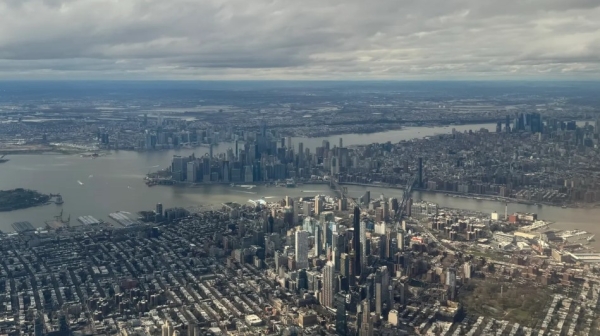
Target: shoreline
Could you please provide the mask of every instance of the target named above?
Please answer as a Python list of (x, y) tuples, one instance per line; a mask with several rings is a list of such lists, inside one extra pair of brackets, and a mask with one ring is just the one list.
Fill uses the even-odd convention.
[[(421, 123), (417, 121), (413, 122), (409, 121), (397, 126), (373, 131), (365, 130), (358, 130), (349, 133), (348, 131), (336, 132), (337, 131), (322, 133), (284, 135), (295, 138), (303, 138), (312, 139), (325, 138), (337, 136), (356, 135), (371, 135), (371, 134), (401, 131), (407, 128), (423, 128), (444, 127), (463, 126), (494, 123), (498, 120), (481, 120), (453, 122)], [(75, 147), (64, 147), (41, 144), (31, 145), (32, 146), (44, 146), (44, 148), (34, 149), (25, 149), (21, 150), (17, 146), (6, 150), (0, 149), (0, 155), (55, 155), (76, 154), (89, 152), (89, 149), (79, 149)], [(201, 143), (192, 145), (175, 147), (152, 149), (136, 149), (130, 146), (125, 146), (122, 148), (99, 148), (92, 151), (122, 151), (143, 153), (144, 152), (158, 152), (172, 150), (181, 150), (201, 148), (206, 148), (211, 145), (207, 143)], [(221, 144), (232, 144), (236, 140), (224, 141), (213, 144), (213, 146), (218, 146)], [(89, 146), (94, 146), (94, 143)]]
[[(426, 192), (428, 193), (441, 194), (458, 198), (492, 201), (504, 203), (511, 203), (527, 205), (532, 205), (557, 207), (571, 209), (592, 209), (599, 208), (600, 204), (596, 203), (584, 204), (578, 203), (560, 204), (556, 204), (542, 201), (538, 202), (494, 195), (470, 193), (462, 193), (454, 191), (431, 190), (419, 188), (413, 188), (413, 191)], [(347, 182), (339, 182), (338, 185), (348, 185), (368, 187), (379, 188), (386, 188), (402, 190), (406, 188), (406, 186), (393, 185)]]

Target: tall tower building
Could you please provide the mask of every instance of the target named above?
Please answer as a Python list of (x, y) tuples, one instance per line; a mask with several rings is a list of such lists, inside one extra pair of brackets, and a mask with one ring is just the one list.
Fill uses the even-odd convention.
[(362, 319), (361, 323), (360, 334), (359, 336), (373, 336), (373, 324), (371, 316), (370, 305), (369, 300), (364, 300), (362, 303)]
[(347, 321), (346, 312), (346, 292), (339, 292), (335, 294), (334, 300), (336, 311), (336, 334), (339, 336), (344, 336), (348, 335)]
[(298, 225), (301, 223), (300, 220), (300, 201), (298, 200), (294, 200), (291, 202), (293, 202), (292, 206), (294, 215), (294, 225)]
[(195, 161), (191, 161), (187, 163), (187, 182), (193, 183), (197, 181), (197, 166)]
[(363, 196), (362, 197), (362, 204), (368, 206), (370, 202), (370, 191), (367, 190)]
[(321, 227), (317, 226), (315, 226), (314, 235), (315, 240), (314, 243), (314, 255), (315, 257), (319, 257), (320, 256), (323, 243), (322, 240), (322, 235), (320, 231), (321, 229)]
[(315, 199), (315, 215), (319, 215), (322, 211), (323, 213), (323, 202), (320, 196), (316, 196)]
[(350, 275), (350, 256), (346, 253), (341, 253), (340, 258), (340, 274), (348, 279)]
[(356, 206), (354, 209), (353, 227), (354, 231), (353, 240), (353, 246), (355, 255), (354, 268), (354, 275), (359, 276), (361, 272), (361, 250), (360, 237), (361, 233), (360, 220), (360, 209)]
[(333, 301), (335, 290), (334, 266), (332, 262), (328, 262), (323, 268), (323, 288), (322, 301), (323, 299), (322, 305), (331, 308), (335, 307)]
[(360, 228), (359, 241), (360, 251), (361, 249), (360, 256), (360, 266), (361, 271), (362, 271), (367, 263), (366, 261), (368, 256), (366, 234), (366, 222), (364, 221), (360, 221)]
[(303, 212), (305, 216), (306, 217), (310, 217), (311, 213), (311, 206), (310, 202), (304, 201), (303, 204)]
[(454, 300), (456, 289), (456, 271), (454, 268), (450, 268), (447, 270), (446, 281), (446, 285), (448, 286), (449, 298), (452, 300)]
[(295, 255), (296, 267), (299, 269), (304, 269), (308, 268), (308, 240), (309, 232), (301, 230), (300, 231), (296, 231), (295, 236)]

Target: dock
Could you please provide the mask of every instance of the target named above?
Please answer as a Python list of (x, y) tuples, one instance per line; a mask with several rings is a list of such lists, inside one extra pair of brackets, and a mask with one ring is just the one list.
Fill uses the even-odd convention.
[(117, 212), (109, 214), (110, 219), (111, 218), (120, 224), (126, 227), (130, 226), (135, 225), (138, 223), (127, 216), (127, 215), (122, 212)]
[(13, 229), (18, 233), (22, 233), (30, 231), (35, 231), (35, 227), (29, 222), (27, 221), (22, 221), (20, 222), (16, 222), (12, 224)]
[(86, 216), (81, 216), (77, 218), (80, 223), (84, 225), (98, 225), (102, 223), (102, 222), (94, 217), (89, 215), (84, 215)]

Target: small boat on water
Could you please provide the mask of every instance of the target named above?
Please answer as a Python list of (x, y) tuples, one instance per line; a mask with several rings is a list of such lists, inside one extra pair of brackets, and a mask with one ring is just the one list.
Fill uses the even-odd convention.
[(588, 237), (585, 239), (589, 242), (595, 241), (595, 235), (593, 235)]
[(56, 197), (55, 204), (60, 205), (64, 203), (63, 199), (61, 195), (59, 195)]
[(81, 185), (84, 185), (84, 183), (79, 180), (76, 182)]

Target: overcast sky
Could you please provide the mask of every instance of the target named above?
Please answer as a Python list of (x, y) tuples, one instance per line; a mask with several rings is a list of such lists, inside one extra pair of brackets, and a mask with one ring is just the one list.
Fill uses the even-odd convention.
[(592, 0), (266, 0), (0, 0), (0, 78), (11, 78), (185, 79), (600, 79), (600, 0)]

